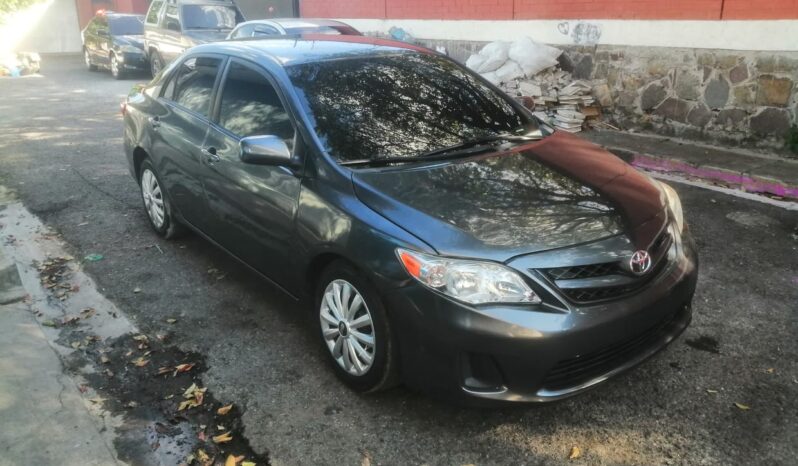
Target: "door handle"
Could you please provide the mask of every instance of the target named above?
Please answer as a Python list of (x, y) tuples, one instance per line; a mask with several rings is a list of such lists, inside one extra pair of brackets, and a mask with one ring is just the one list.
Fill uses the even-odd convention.
[(216, 148), (212, 147), (209, 147), (201, 149), (202, 154), (205, 155), (207, 162), (212, 164), (220, 161), (221, 159), (217, 154)]
[(150, 124), (153, 129), (157, 129), (161, 126), (160, 119), (158, 116), (152, 116), (154, 117), (149, 117), (148, 120)]

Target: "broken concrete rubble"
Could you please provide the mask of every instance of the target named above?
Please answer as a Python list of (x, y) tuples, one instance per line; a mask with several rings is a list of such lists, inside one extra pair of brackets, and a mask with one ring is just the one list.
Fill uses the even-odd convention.
[(573, 132), (580, 132), (587, 118), (596, 119), (600, 114), (599, 108), (593, 107), (597, 97), (603, 106), (612, 106), (612, 98), (605, 79), (592, 82), (585, 80), (574, 80), (572, 74), (559, 68), (557, 58), (562, 52), (557, 48), (537, 43), (527, 37), (511, 44), (506, 42), (495, 42), (487, 44), (479, 53), (471, 55), (466, 62), (467, 66), (478, 72), (485, 78), (535, 111), (537, 117), (562, 130)]

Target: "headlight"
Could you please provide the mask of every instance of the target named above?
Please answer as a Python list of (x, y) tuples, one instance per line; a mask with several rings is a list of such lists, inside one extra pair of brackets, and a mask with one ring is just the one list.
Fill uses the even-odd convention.
[(683, 231), (684, 225), (684, 219), (681, 201), (678, 195), (674, 189), (665, 183), (658, 182), (665, 194), (669, 209), (680, 233)]
[(406, 271), (414, 278), (426, 286), (461, 301), (472, 304), (489, 303), (541, 303), (540, 299), (515, 271), (502, 265), (490, 262), (444, 258), (401, 249), (397, 249), (397, 254)]
[(142, 50), (134, 46), (130, 45), (121, 45), (120, 48), (121, 52), (125, 53), (142, 54), (144, 54)]

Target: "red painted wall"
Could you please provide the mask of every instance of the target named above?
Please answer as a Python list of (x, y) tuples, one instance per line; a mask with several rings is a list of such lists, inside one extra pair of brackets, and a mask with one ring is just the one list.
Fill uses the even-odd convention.
[(300, 0), (301, 17), (418, 19), (639, 19), (672, 20), (764, 19), (798, 19), (798, 0), (488, 0)]
[(300, 0), (300, 16), (308, 18), (386, 18), (386, 7), (385, 0)]
[(83, 29), (86, 25), (94, 16), (97, 10), (104, 9), (122, 13), (130, 13), (145, 14), (149, 6), (148, 0), (75, 0), (79, 18), (80, 28)]
[(741, 0), (725, 0), (723, 8), (723, 18), (736, 20), (743, 19), (798, 19), (798, 0), (771, 0), (763, 1)]

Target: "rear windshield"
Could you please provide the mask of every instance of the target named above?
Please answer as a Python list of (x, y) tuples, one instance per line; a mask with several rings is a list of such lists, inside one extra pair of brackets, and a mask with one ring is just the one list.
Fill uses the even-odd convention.
[(243, 20), (238, 14), (237, 10), (233, 6), (217, 5), (183, 5), (182, 10), (182, 21), (184, 29), (233, 29), (237, 23)]
[(404, 52), (392, 55), (346, 58), (290, 66), (287, 71), (306, 111), (311, 116), (317, 134), (328, 152), (340, 162), (391, 157), (411, 157), (430, 151), (452, 146), (476, 139), (509, 132), (527, 132), (538, 128), (534, 120), (516, 109), (504, 95), (496, 92), (451, 60), (427, 53)]
[(111, 35), (143, 35), (143, 18), (135, 16), (120, 16), (118, 17), (109, 17), (109, 27)]

